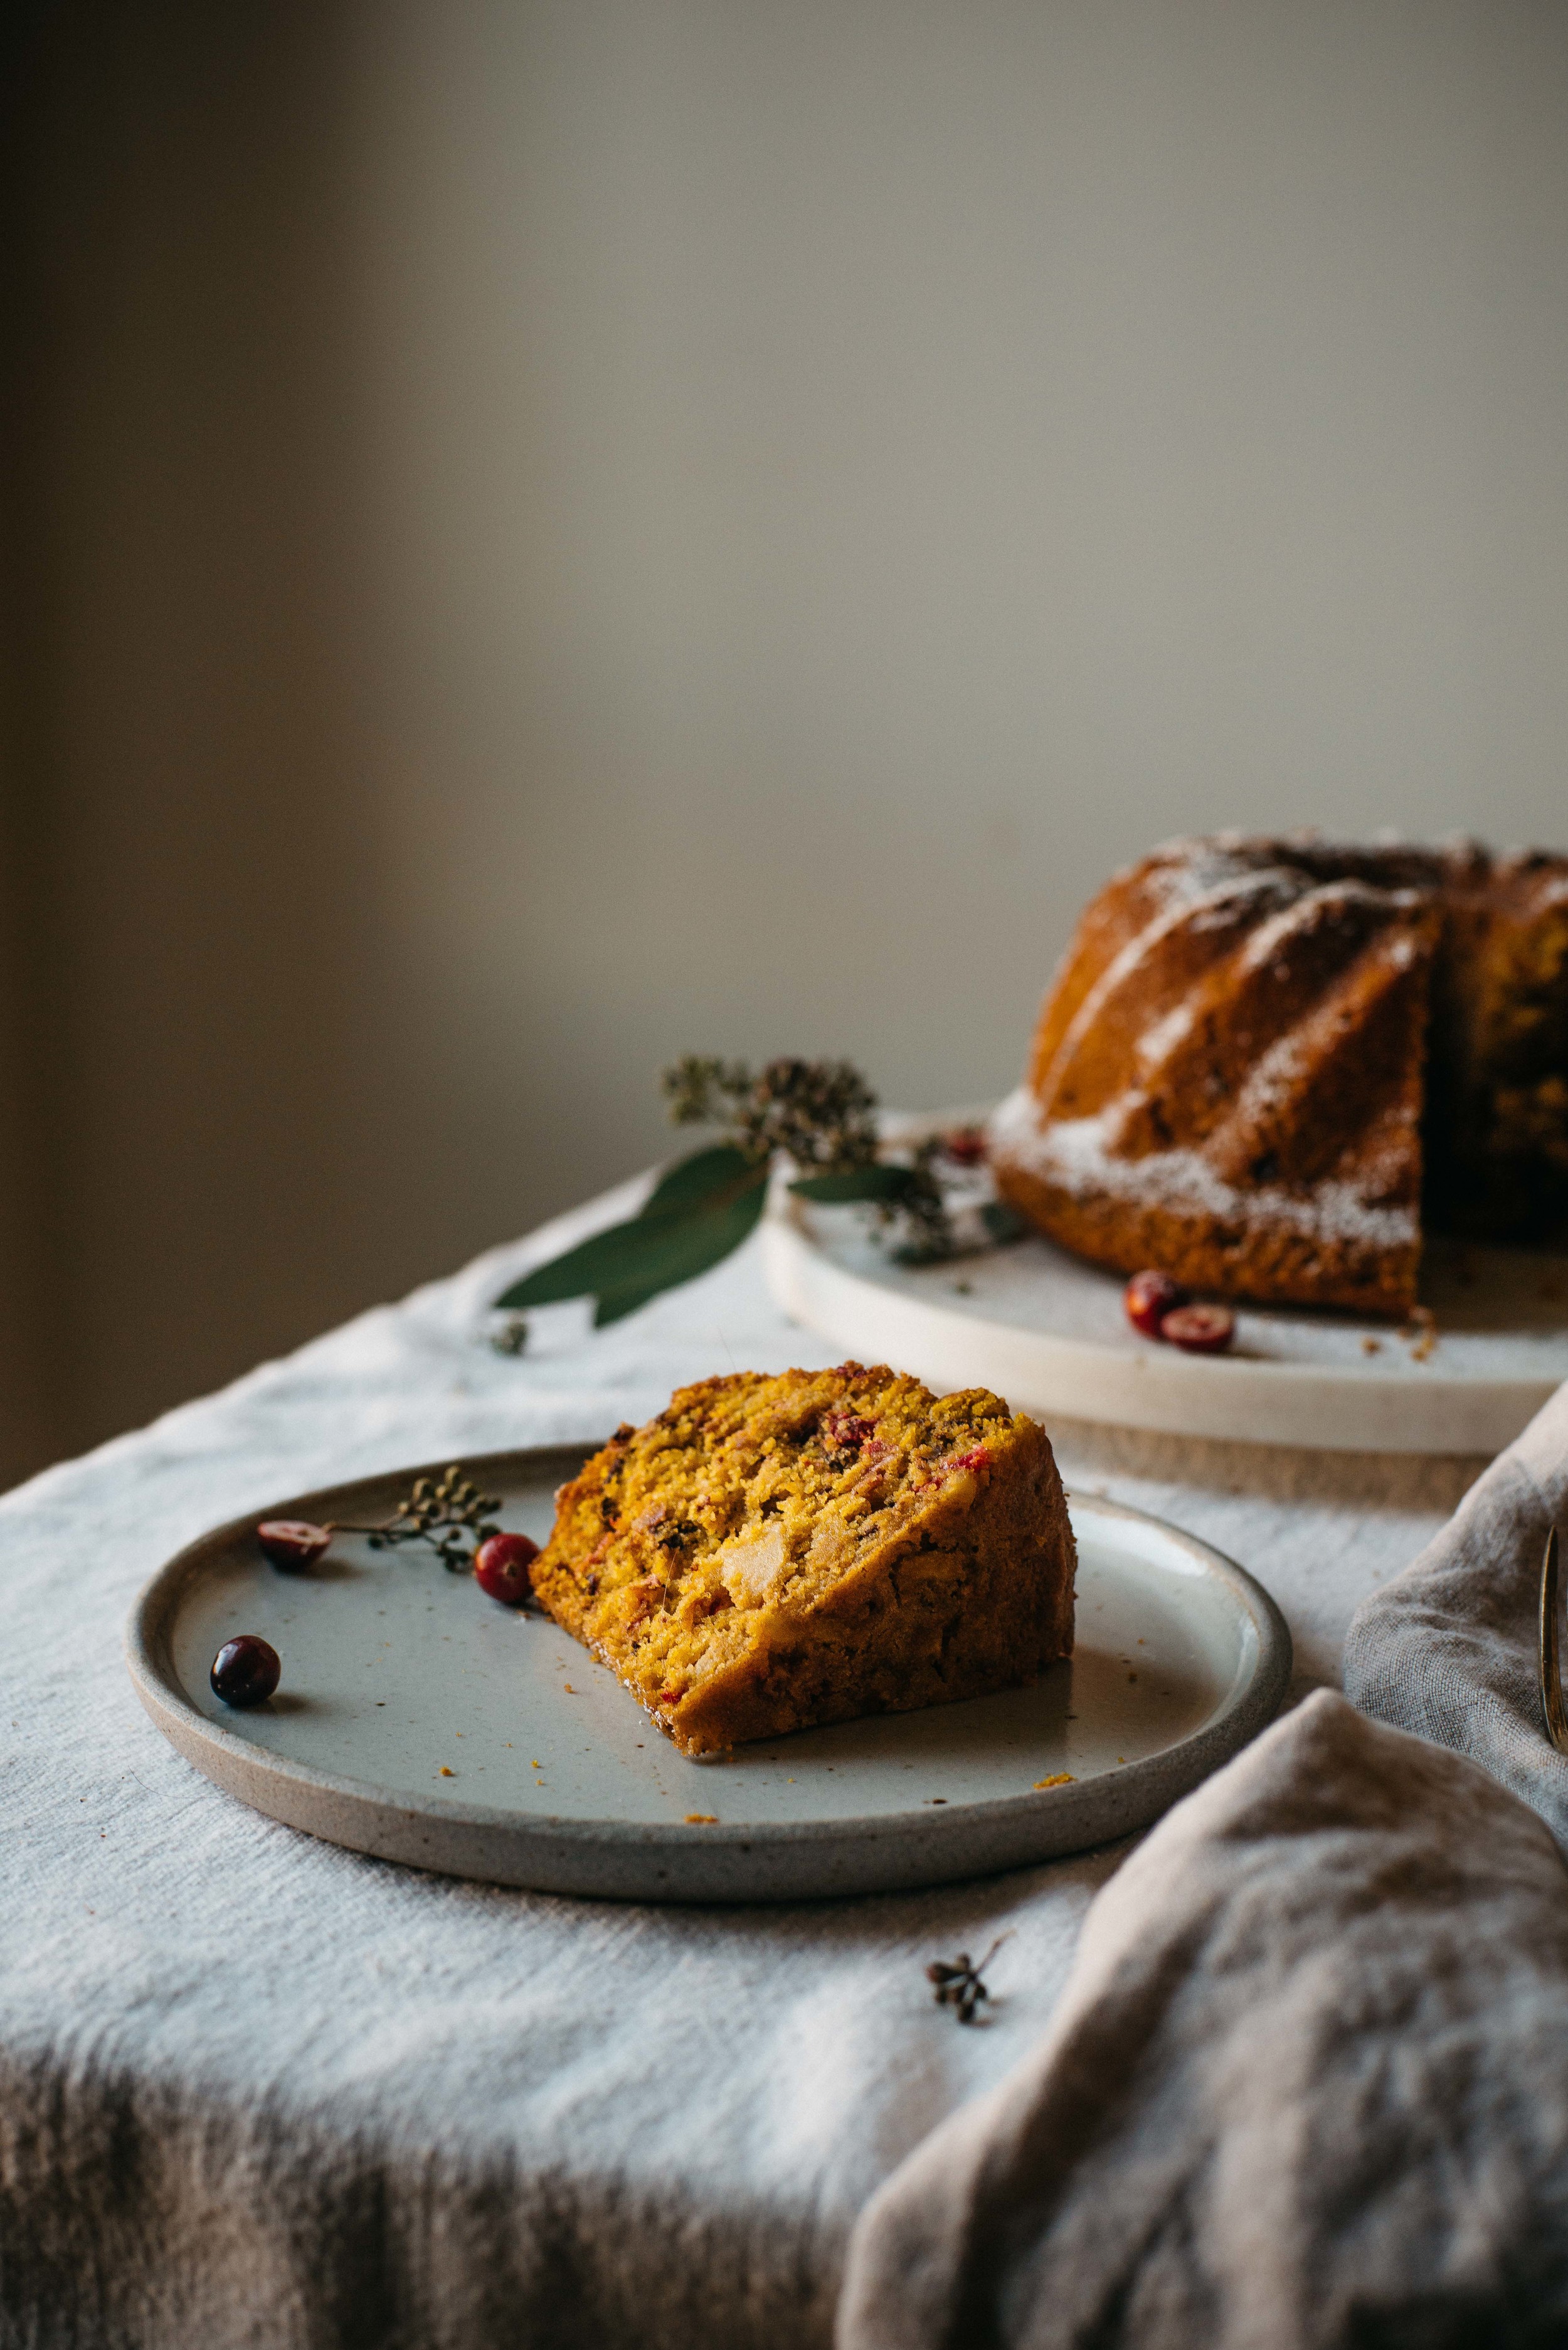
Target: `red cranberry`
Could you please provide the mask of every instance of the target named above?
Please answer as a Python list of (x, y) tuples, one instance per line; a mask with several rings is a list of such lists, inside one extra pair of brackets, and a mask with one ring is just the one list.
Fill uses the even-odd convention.
[(1215, 1355), (1229, 1348), (1235, 1335), (1235, 1315), (1224, 1305), (1198, 1304), (1180, 1306), (1164, 1315), (1158, 1336), (1185, 1351)]
[(874, 1434), (875, 1423), (841, 1406), (826, 1414), (820, 1424), (824, 1448), (831, 1453), (841, 1453), (862, 1450)]
[(1124, 1305), (1129, 1322), (1143, 1335), (1155, 1340), (1166, 1335), (1162, 1326), (1168, 1315), (1187, 1304), (1189, 1293), (1166, 1274), (1152, 1268), (1137, 1273), (1127, 1284), (1124, 1293)]
[(332, 1538), (331, 1530), (305, 1521), (276, 1520), (261, 1523), (256, 1529), (257, 1538), (264, 1554), (275, 1567), (286, 1573), (304, 1572), (324, 1555)]
[(528, 1567), (540, 1554), (540, 1546), (523, 1534), (504, 1533), (490, 1536), (476, 1551), (473, 1574), (481, 1587), (491, 1596), (511, 1606), (524, 1605), (534, 1597)]
[(948, 1132), (942, 1139), (942, 1149), (947, 1158), (957, 1165), (971, 1167), (982, 1163), (988, 1156), (988, 1139), (983, 1129), (977, 1127), (967, 1127)]
[(270, 1697), (278, 1686), (281, 1667), (278, 1656), (269, 1643), (254, 1635), (241, 1635), (224, 1643), (218, 1652), (209, 1674), (213, 1692), (229, 1706), (243, 1709), (256, 1706)]

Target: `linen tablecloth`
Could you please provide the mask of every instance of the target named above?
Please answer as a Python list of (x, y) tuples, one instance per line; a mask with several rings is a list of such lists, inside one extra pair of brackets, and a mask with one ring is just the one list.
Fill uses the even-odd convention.
[[(823, 1364), (838, 1352), (784, 1322), (764, 1293), (755, 1246), (604, 1334), (574, 1305), (539, 1313), (526, 1355), (503, 1358), (485, 1344), (486, 1307), (512, 1276), (637, 1202), (636, 1184), (21, 1489), (0, 1501), (6, 1865), (0, 1914), (0, 2341), (43, 2345), (826, 2345), (851, 2226), (879, 2182), (965, 2102), (993, 2089), (1045, 2034), (1090, 1903), (1127, 1846), (931, 1893), (774, 1908), (659, 1909), (558, 1899), (429, 1877), (320, 1844), (249, 1812), (190, 1771), (141, 1715), (120, 1663), (119, 1627), (140, 1584), (203, 1527), (286, 1494), (418, 1460), (601, 1436), (662, 1406), (674, 1384), (720, 1369)], [(1435, 1534), (1480, 1464), (1177, 1443), (1061, 1422), (1052, 1430), (1067, 1480), (1156, 1511), (1218, 1544), (1264, 1580), (1292, 1622), (1300, 1690), (1334, 1682), (1350, 1615)], [(1006, 1932), (984, 2026), (963, 2029), (932, 2002), (923, 1965)]]
[(1426, 1553), (1358, 1607), (1345, 1647), (1345, 1699), (1316, 1690), (1162, 1820), (1094, 1903), (1050, 2029), (1002, 2085), (949, 2117), (880, 2188), (856, 2227), (839, 2314), (839, 2350), (1540, 2350), (1568, 2339), (1568, 1768), (1546, 1737), (1536, 1675), (1538, 1595), (1546, 1530), (1568, 1510), (1568, 1387), (1484, 1473)]

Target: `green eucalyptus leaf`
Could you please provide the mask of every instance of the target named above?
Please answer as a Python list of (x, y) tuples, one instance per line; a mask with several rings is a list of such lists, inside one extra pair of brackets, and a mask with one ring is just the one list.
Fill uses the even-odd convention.
[(993, 1201), (985, 1203), (981, 1210), (981, 1218), (992, 1239), (998, 1245), (1007, 1245), (1027, 1237), (1033, 1228), (1027, 1219), (1005, 1201)]
[(760, 1215), (765, 1196), (767, 1170), (764, 1163), (745, 1161), (726, 1188), (711, 1192), (683, 1211), (639, 1216), (601, 1232), (519, 1279), (495, 1302), (507, 1309), (532, 1307), (593, 1293), (604, 1307), (624, 1298), (618, 1311), (599, 1313), (600, 1322), (618, 1318), (661, 1290), (690, 1279), (731, 1253), (748, 1234)]
[(765, 1182), (759, 1181), (738, 1192), (722, 1206), (705, 1208), (678, 1224), (668, 1221), (662, 1227), (662, 1244), (656, 1260), (650, 1260), (643, 1274), (598, 1288), (594, 1326), (603, 1327), (628, 1315), (664, 1290), (693, 1279), (732, 1253), (747, 1238), (761, 1215), (765, 1198)]
[(902, 1166), (875, 1161), (864, 1167), (837, 1173), (798, 1179), (788, 1187), (794, 1193), (821, 1204), (897, 1201), (906, 1196), (916, 1180), (914, 1170)]
[(630, 1315), (672, 1284), (661, 1276), (646, 1282), (634, 1283), (605, 1292), (597, 1298), (592, 1320), (594, 1328), (602, 1328)]
[(576, 1297), (642, 1277), (647, 1266), (662, 1243), (664, 1227), (634, 1218), (604, 1230), (522, 1277), (503, 1294), (496, 1305), (510, 1309), (531, 1307)]
[(720, 1144), (691, 1154), (667, 1169), (639, 1211), (639, 1221), (687, 1212), (718, 1196), (750, 1175), (761, 1172), (761, 1162), (748, 1158), (735, 1144)]

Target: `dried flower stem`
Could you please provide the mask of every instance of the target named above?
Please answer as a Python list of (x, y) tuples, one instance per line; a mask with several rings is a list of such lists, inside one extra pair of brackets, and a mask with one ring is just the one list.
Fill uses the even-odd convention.
[(961, 1951), (953, 1962), (935, 1961), (925, 1969), (926, 1978), (935, 1986), (934, 1995), (937, 2005), (954, 2005), (960, 2023), (968, 2024), (974, 2021), (977, 2004), (991, 1996), (982, 1978), (983, 1971), (1011, 1933), (1010, 1929), (996, 1938), (978, 1963), (971, 1963), (967, 1951)]
[[(803, 1172), (846, 1176), (880, 1164), (876, 1096), (853, 1063), (777, 1058), (754, 1074), (748, 1064), (688, 1055), (664, 1072), (662, 1085), (675, 1124), (711, 1123), (722, 1126), (748, 1159), (759, 1161), (784, 1151)], [(945, 1149), (940, 1136), (921, 1143), (912, 1154), (908, 1184), (898, 1199), (873, 1202), (877, 1220), (884, 1229), (902, 1222), (908, 1236), (900, 1253), (910, 1263), (936, 1262), (955, 1253), (951, 1224), (933, 1165)]]
[(754, 1075), (747, 1064), (687, 1055), (663, 1073), (662, 1084), (674, 1124), (712, 1123), (727, 1128), (733, 1141), (750, 1159), (759, 1160), (783, 1149), (802, 1168), (836, 1173), (875, 1163), (877, 1156), (876, 1097), (859, 1072), (848, 1062), (776, 1058)]
[[(429, 1475), (417, 1480), (408, 1498), (400, 1503), (389, 1519), (372, 1526), (333, 1525), (327, 1531), (365, 1534), (372, 1548), (395, 1547), (415, 1539), (431, 1543), (450, 1572), (466, 1572), (480, 1544), (501, 1531), (495, 1516), (503, 1505), (500, 1497), (483, 1495), (452, 1463), (439, 1479)], [(462, 1539), (464, 1532), (472, 1538), (467, 1544)]]

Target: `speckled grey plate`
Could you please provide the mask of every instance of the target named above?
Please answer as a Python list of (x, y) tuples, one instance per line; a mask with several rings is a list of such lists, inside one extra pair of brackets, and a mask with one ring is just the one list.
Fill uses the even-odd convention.
[[(788, 1899), (902, 1888), (984, 1874), (1083, 1848), (1147, 1825), (1269, 1721), (1290, 1678), (1291, 1638), (1277, 1607), (1251, 1576), (1199, 1541), (1138, 1512), (1085, 1495), (1070, 1499), (1079, 1549), (1076, 1654), (1030, 1688), (915, 1713), (869, 1719), (746, 1747), (720, 1763), (683, 1759), (609, 1674), (549, 1620), (501, 1607), (420, 1544), (379, 1553), (347, 1535), (308, 1577), (279, 1575), (259, 1555), (253, 1530), (259, 1516), (368, 1521), (388, 1514), (418, 1470), (292, 1499), (213, 1531), (175, 1556), (144, 1590), (127, 1627), (128, 1663), (141, 1702), (180, 1753), (220, 1786), (277, 1820), (361, 1852), (451, 1874), (563, 1893), (670, 1901)], [(580, 1448), (483, 1456), (463, 1464), (485, 1490), (504, 1496), (504, 1523), (544, 1540), (553, 1520), (553, 1488), (587, 1457)], [(283, 1661), (280, 1690), (261, 1709), (232, 1712), (210, 1693), (207, 1669), (223, 1639), (248, 1630), (270, 1639)]]

